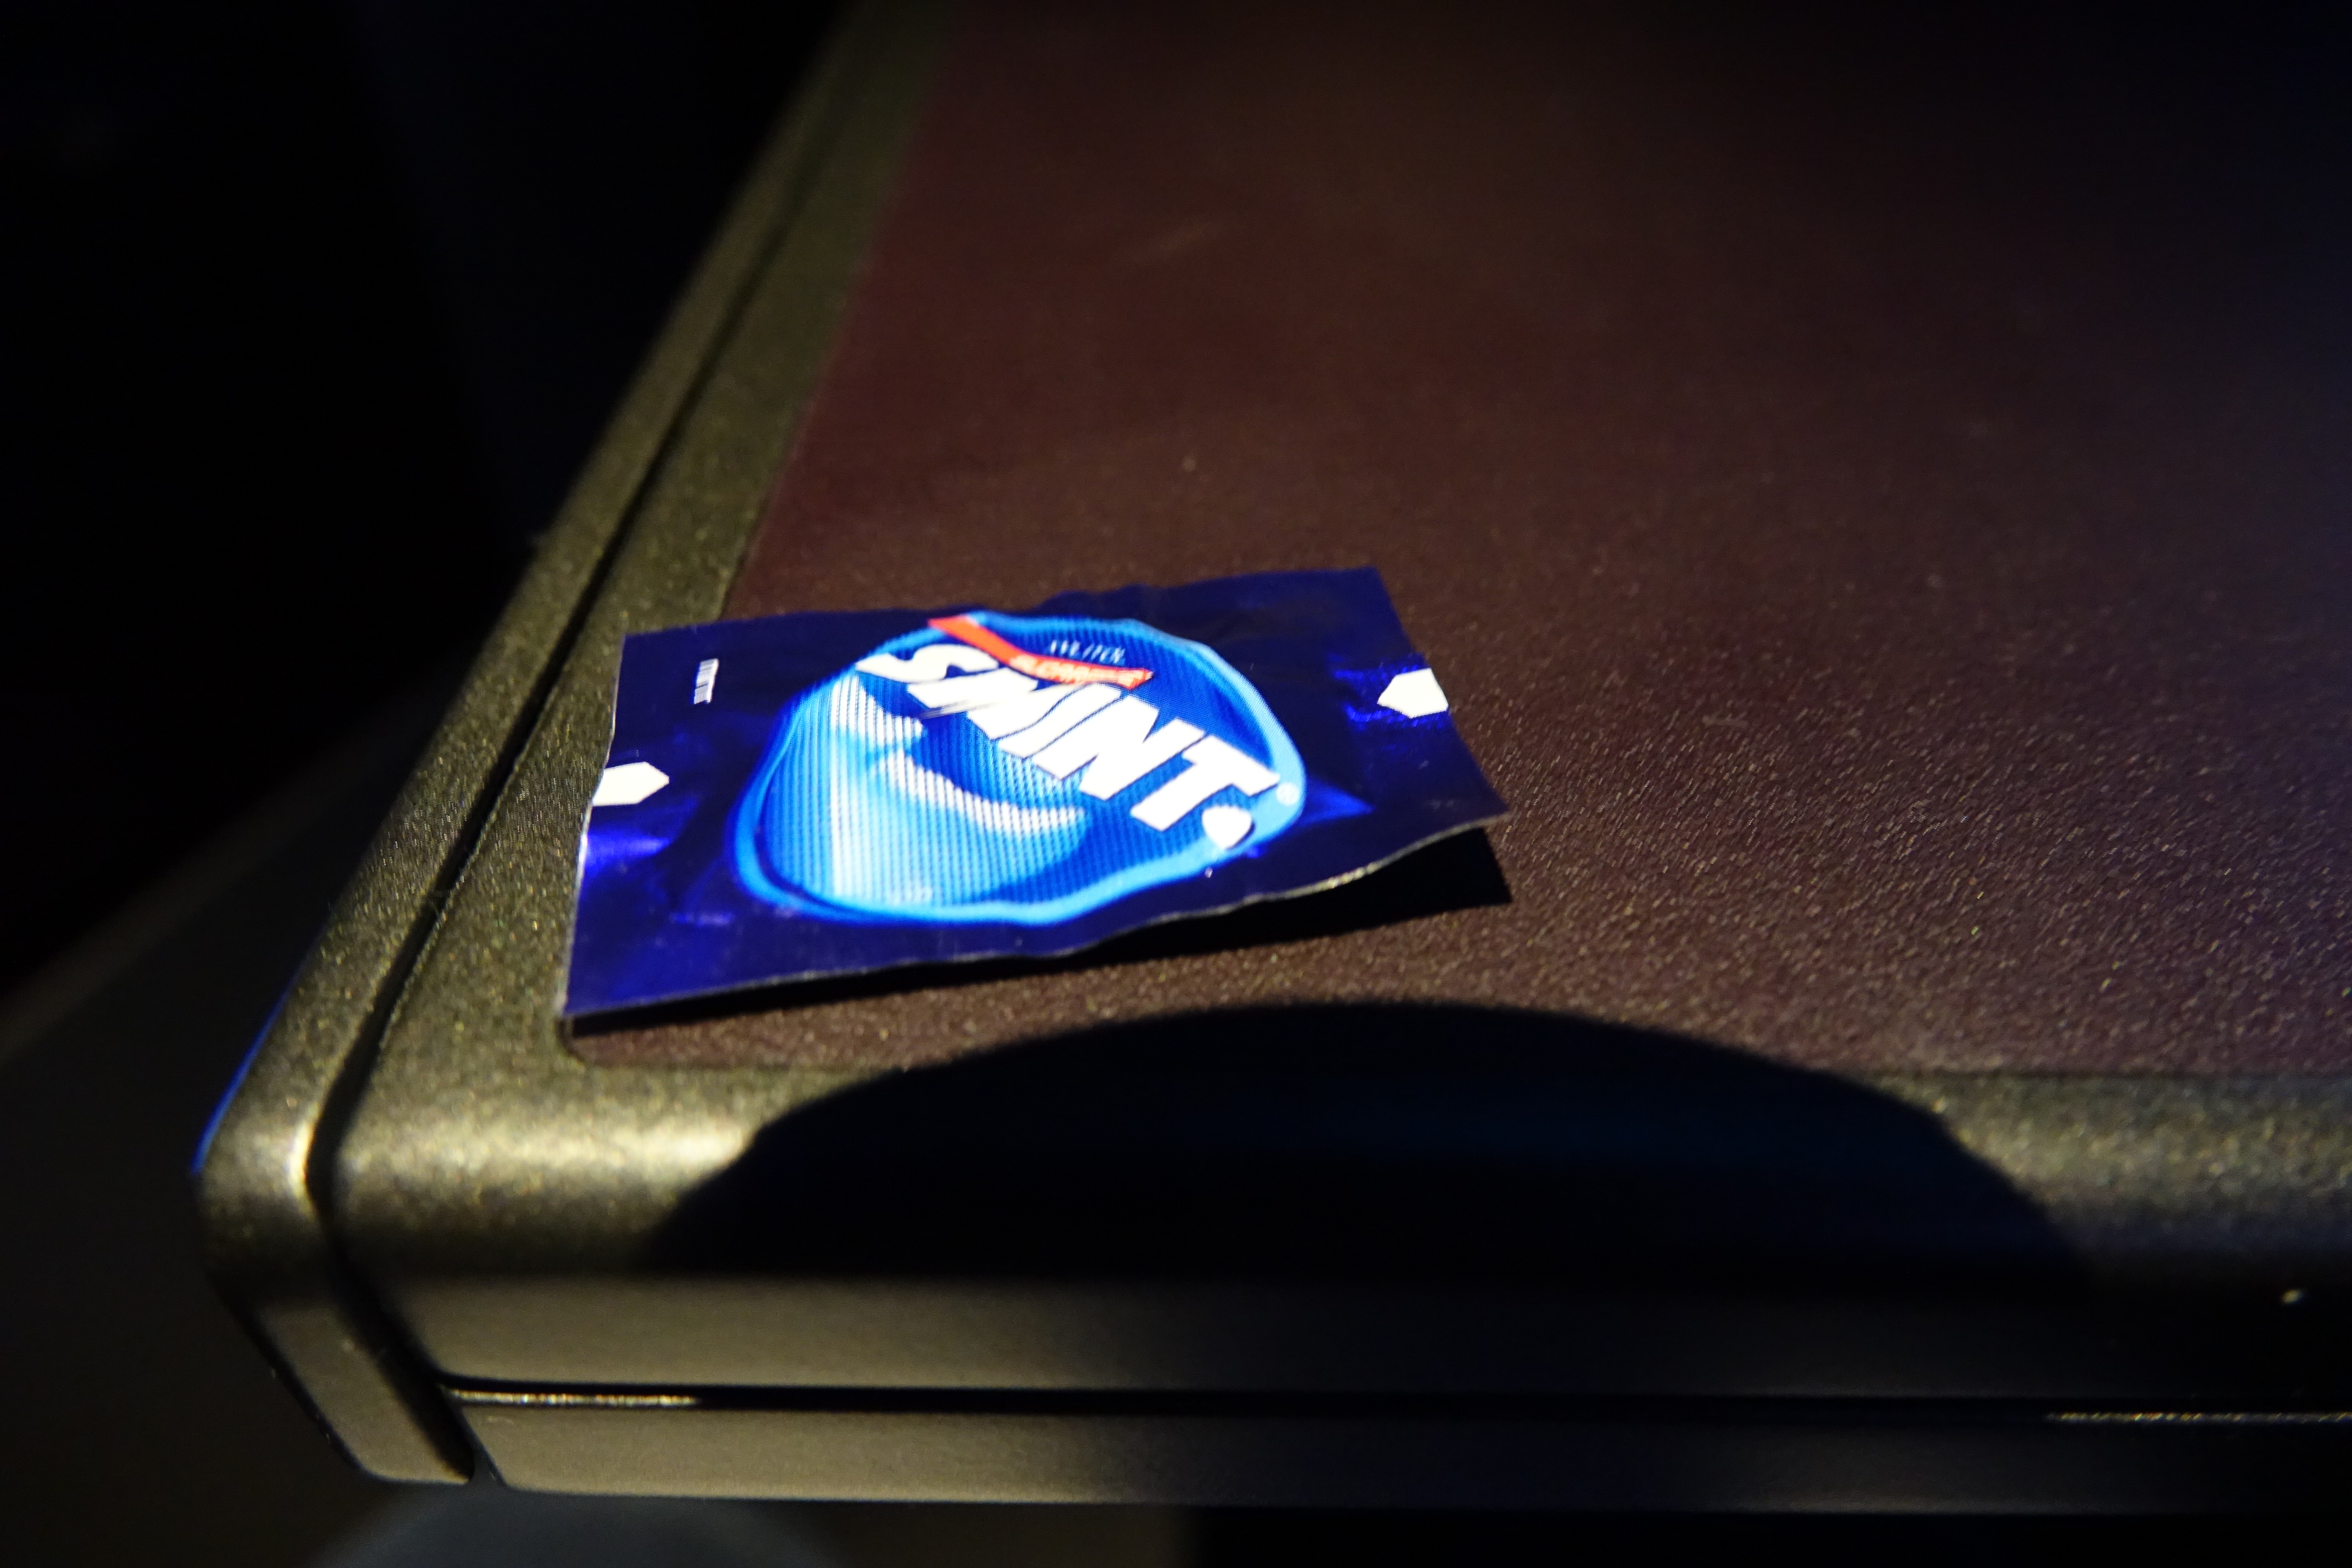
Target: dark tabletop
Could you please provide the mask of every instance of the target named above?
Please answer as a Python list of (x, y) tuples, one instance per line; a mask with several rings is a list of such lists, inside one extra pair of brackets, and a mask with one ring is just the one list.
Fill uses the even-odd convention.
[(1326, 918), (1302, 911), (1064, 964), (775, 994), (721, 1015), (581, 1037), (592, 1059), (897, 1063), (1099, 1023), (1229, 1005), (1403, 999), (1559, 1013), (1643, 1026), (1832, 1069), (2336, 1073), (2352, 1067), (2351, 622), (2337, 607), (2352, 572), (2352, 342), (2340, 186), (2255, 191), (2200, 161), (2195, 131), (2108, 137), (2005, 67), (1924, 62), (1937, 40), (1841, 37), (1834, 15), (1692, 26), (1692, 9), (982, 5), (966, 15), (730, 613), (1034, 602), (1058, 591), (1285, 568), (1377, 565), (1512, 816), (1489, 838)]

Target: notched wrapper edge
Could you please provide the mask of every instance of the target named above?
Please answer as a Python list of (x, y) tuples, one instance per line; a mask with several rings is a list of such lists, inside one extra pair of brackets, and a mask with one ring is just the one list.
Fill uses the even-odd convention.
[(1016, 615), (971, 605), (941, 611), (808, 612), (635, 634), (625, 642), (605, 769), (583, 826), (565, 1016), (575, 1019), (814, 980), (996, 958), (1062, 959), (1131, 931), (1333, 889), (1507, 813), (1455, 730), (1436, 678), (1406, 637), (1376, 572), (1261, 574), (1172, 587), (1064, 595)]

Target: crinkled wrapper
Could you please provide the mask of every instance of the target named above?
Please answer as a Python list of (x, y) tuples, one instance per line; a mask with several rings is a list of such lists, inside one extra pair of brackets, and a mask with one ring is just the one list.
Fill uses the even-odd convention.
[(1253, 574), (1172, 587), (1064, 594), (1019, 614), (961, 605), (939, 610), (791, 614), (635, 634), (624, 645), (610, 752), (583, 829), (566, 1012), (576, 1016), (814, 977), (995, 957), (1064, 955), (1142, 926), (1323, 889), (1506, 812), (1456, 731), (1438, 679), (1408, 639), (1376, 572), (1368, 570)]

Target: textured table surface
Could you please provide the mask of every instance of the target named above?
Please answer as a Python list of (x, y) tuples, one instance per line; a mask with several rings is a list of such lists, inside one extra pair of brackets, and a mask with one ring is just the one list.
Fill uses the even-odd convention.
[(770, 994), (748, 1010), (579, 1039), (592, 1060), (894, 1064), (1129, 1017), (1269, 1002), (1414, 999), (1563, 1013), (1643, 1026), (1836, 1070), (2335, 1072), (2352, 1065), (2352, 745), (2347, 315), (2327, 292), (2352, 245), (2323, 210), (2282, 230), (2169, 143), (2120, 145), (2032, 102), (1969, 94), (1966, 69), (1905, 80), (1900, 48), (1786, 72), (1806, 42), (1579, 13), (977, 5), (952, 47), (813, 407), (730, 602), (730, 614), (977, 602), (1015, 609), (1057, 591), (1281, 568), (1377, 565), (1514, 817), (1490, 836), (1509, 901), (1473, 852), (1405, 873), (1335, 916), (1300, 908), (1052, 967)]

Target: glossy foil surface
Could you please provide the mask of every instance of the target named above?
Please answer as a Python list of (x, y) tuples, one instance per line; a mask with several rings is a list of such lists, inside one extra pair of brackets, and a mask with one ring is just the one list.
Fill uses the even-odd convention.
[(789, 615), (637, 635), (625, 647), (612, 751), (583, 834), (568, 1011), (594, 1012), (781, 981), (955, 959), (1067, 952), (1141, 925), (1331, 886), (1504, 810), (1454, 729), (1441, 686), (1406, 638), (1376, 574), (1362, 571), (1266, 574), (1171, 588), (1063, 595), (1026, 616), (980, 610)]

